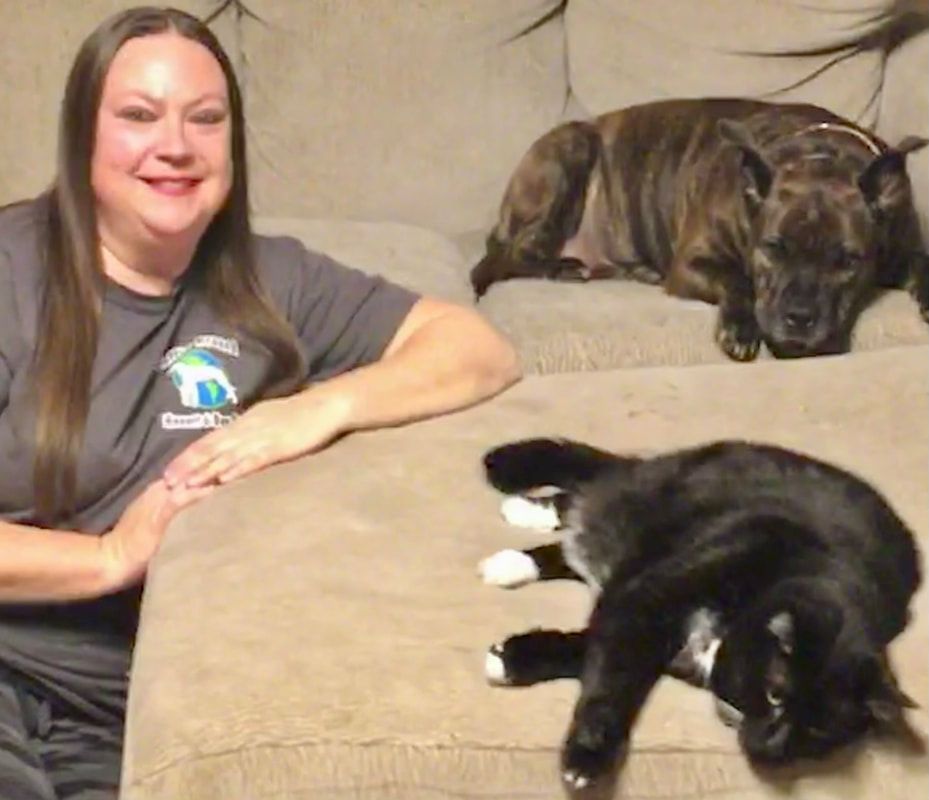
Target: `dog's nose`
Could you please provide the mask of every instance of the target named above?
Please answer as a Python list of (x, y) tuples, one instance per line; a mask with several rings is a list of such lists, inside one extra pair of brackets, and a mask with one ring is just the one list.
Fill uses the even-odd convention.
[(789, 331), (793, 333), (804, 333), (810, 330), (816, 322), (816, 314), (815, 309), (811, 306), (802, 306), (798, 305), (791, 308), (784, 313), (784, 322)]

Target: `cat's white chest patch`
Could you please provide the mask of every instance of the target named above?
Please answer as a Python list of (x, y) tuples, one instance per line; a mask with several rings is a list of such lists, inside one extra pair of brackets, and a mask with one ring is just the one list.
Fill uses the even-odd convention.
[(707, 645), (705, 649), (695, 653), (694, 659), (699, 671), (700, 676), (704, 683), (708, 684), (715, 662), (716, 655), (722, 639), (717, 638), (710, 641)]
[(507, 497), (502, 501), (500, 509), (501, 514), (507, 523), (516, 527), (527, 528), (543, 532), (551, 532), (557, 529), (560, 524), (558, 513), (552, 504), (529, 499), (517, 495)]
[(687, 620), (683, 647), (675, 659), (678, 667), (688, 674), (690, 680), (704, 686), (708, 686), (721, 642), (720, 616), (704, 607), (693, 612)]

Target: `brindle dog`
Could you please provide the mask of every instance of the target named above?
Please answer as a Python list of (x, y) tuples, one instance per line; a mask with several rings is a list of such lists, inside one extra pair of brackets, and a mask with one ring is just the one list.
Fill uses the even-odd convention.
[(495, 282), (516, 277), (540, 277), (561, 280), (625, 277), (662, 284), (669, 294), (719, 305), (716, 339), (725, 354), (741, 362), (754, 359), (762, 341), (777, 358), (848, 351), (854, 319), (875, 288), (907, 286), (929, 322), (929, 258), (922, 243), (905, 166), (906, 154), (927, 145), (927, 139), (908, 137), (894, 148), (860, 127), (818, 106), (725, 99), (661, 101), (612, 112), (588, 122), (571, 122), (555, 128), (532, 145), (509, 182), (497, 224), (487, 240), (487, 254), (471, 271), (471, 282), (478, 298)]

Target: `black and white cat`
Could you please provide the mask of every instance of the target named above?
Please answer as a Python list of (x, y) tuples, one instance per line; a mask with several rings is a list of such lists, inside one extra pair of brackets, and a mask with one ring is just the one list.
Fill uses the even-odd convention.
[(822, 756), (876, 726), (905, 727), (902, 708), (915, 705), (898, 688), (886, 656), (886, 646), (907, 626), (909, 602), (921, 580), (919, 558), (912, 534), (876, 490), (847, 472), (795, 452), (742, 442), (721, 442), (650, 458), (625, 457), (566, 440), (534, 439), (504, 445), (485, 454), (487, 481), (507, 495), (502, 512), (512, 522), (560, 532), (560, 542), (523, 551), (505, 550), (481, 562), (484, 582), (506, 587), (559, 578), (583, 579), (596, 597), (587, 629), (579, 631), (535, 630), (510, 637), (489, 649), (486, 660), (487, 679), (499, 685), (525, 685), (561, 678), (580, 678), (581, 689), (562, 751), (562, 778), (570, 795), (580, 797), (613, 781), (637, 715), (655, 683), (665, 673), (711, 689), (730, 722), (738, 725), (740, 746), (753, 762), (784, 763), (794, 759)]

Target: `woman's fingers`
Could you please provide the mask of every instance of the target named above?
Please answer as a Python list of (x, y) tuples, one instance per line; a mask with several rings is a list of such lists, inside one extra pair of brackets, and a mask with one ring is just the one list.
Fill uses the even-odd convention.
[(174, 489), (180, 486), (199, 487), (235, 480), (271, 465), (317, 450), (332, 441), (341, 431), (338, 417), (332, 411), (332, 403), (314, 400), (316, 395), (305, 393), (299, 397), (265, 401), (255, 405), (227, 426), (211, 432), (187, 447), (165, 468), (164, 477), (169, 488)]

